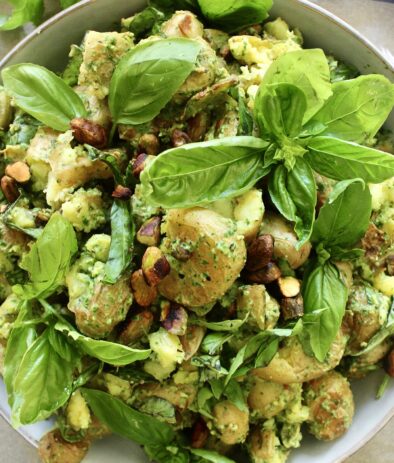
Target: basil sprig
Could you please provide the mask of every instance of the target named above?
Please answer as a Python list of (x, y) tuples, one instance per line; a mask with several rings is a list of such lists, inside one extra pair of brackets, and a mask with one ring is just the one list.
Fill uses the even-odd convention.
[(73, 118), (82, 117), (86, 117), (87, 113), (83, 103), (79, 96), (57, 75), (43, 67), (33, 64), (17, 64), (6, 68), (2, 72), (2, 77), (6, 90), (14, 99), (18, 107), (44, 124), (56, 130), (65, 131), (69, 128), (69, 123)]

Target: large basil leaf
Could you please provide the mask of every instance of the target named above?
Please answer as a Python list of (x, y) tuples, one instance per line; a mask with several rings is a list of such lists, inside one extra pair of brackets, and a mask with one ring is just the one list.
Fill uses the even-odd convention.
[(55, 213), (51, 217), (41, 234), (21, 263), (20, 266), (29, 273), (30, 282), (25, 285), (18, 285), (14, 287), (14, 291), (21, 297), (25, 299), (42, 298), (46, 298), (55, 292), (58, 287), (63, 284), (65, 276), (68, 271), (71, 261), (78, 248), (75, 232), (71, 224), (59, 213)]
[(140, 124), (148, 122), (158, 115), (162, 108), (166, 105), (194, 68), (201, 46), (200, 42), (182, 38), (173, 38), (145, 42), (135, 47), (121, 59), (115, 70), (111, 80), (109, 92), (109, 106), (115, 124), (121, 123), (128, 124)]
[(0, 17), (0, 30), (9, 31), (17, 28), (25, 24), (25, 23), (32, 22), (37, 26), (42, 18), (44, 10), (44, 0), (9, 0), (9, 4), (13, 5), (13, 10), (10, 16), (6, 18)]
[(2, 71), (2, 76), (5, 88), (10, 95), (14, 98), (16, 105), (35, 118), (51, 128), (61, 131), (65, 131), (69, 128), (69, 124), (72, 119), (78, 117), (86, 117), (86, 110), (82, 101), (79, 97), (62, 79), (52, 72), (43, 67), (33, 64), (16, 64), (7, 68)]
[(112, 432), (132, 440), (141, 445), (165, 447), (171, 443), (175, 436), (173, 428), (168, 424), (161, 422), (150, 416), (139, 412), (133, 409), (120, 400), (109, 394), (98, 390), (88, 389), (83, 388), (82, 392), (94, 414), (98, 419), (110, 428)]
[(326, 249), (335, 249), (335, 247), (342, 247), (346, 248), (355, 244), (365, 233), (368, 227), (371, 214), (371, 195), (368, 187), (361, 179), (356, 179), (340, 182), (335, 186), (326, 203), (320, 210), (319, 215), (315, 223), (312, 236), (312, 241), (316, 243), (323, 243)]
[(330, 73), (327, 60), (322, 50), (318, 49), (309, 49), (290, 52), (283, 55), (276, 59), (269, 68), (263, 79), (262, 86), (270, 84), (281, 83), (293, 84), (305, 93), (307, 107), (303, 119), (303, 123), (307, 122), (323, 106), (325, 102), (332, 94), (330, 79)]
[(127, 346), (107, 341), (93, 339), (81, 334), (64, 322), (58, 321), (54, 328), (59, 331), (68, 335), (70, 339), (74, 340), (79, 347), (83, 352), (104, 362), (116, 366), (122, 366), (130, 364), (137, 361), (144, 360), (149, 357), (151, 350), (147, 349), (143, 350), (131, 348)]
[(68, 361), (61, 357), (53, 348), (49, 340), (49, 328), (47, 328), (42, 335), (33, 342), (23, 357), (13, 384), (14, 390), (11, 418), (14, 426), (22, 424), (29, 424), (49, 417), (55, 411), (66, 403), (73, 389), (73, 371), (79, 361), (78, 357)]
[(236, 463), (232, 460), (228, 458), (213, 451), (202, 449), (190, 449), (190, 452), (194, 455), (198, 456), (199, 457), (204, 461), (208, 461), (214, 463)]
[(285, 83), (261, 85), (256, 96), (254, 107), (254, 115), (260, 129), (261, 135), (272, 134), (277, 138), (288, 137), (296, 137), (301, 131), (303, 118), (305, 113), (307, 104), (305, 95), (302, 90), (293, 84)]
[(198, 0), (198, 3), (201, 9), (202, 14), (212, 23), (219, 28), (232, 32), (247, 26), (260, 23), (268, 17), (268, 12), (272, 6), (272, 0), (221, 0), (217, 1), (207, 0)]
[(335, 138), (319, 136), (311, 139), (308, 143), (309, 152), (304, 156), (314, 170), (324, 176), (337, 180), (343, 180), (357, 178), (362, 178), (365, 182), (376, 183), (380, 183), (389, 178), (394, 177), (394, 156), (384, 152)]
[(103, 281), (106, 283), (113, 284), (116, 282), (123, 272), (131, 263), (135, 230), (134, 223), (131, 214), (131, 207), (129, 201), (115, 200), (111, 209), (111, 241), (109, 255), (105, 268), (105, 273)]
[(323, 265), (317, 265), (312, 272), (311, 271), (304, 282), (303, 293), (305, 314), (311, 314), (310, 323), (304, 326), (309, 335), (310, 346), (315, 356), (320, 362), (324, 361), (335, 338), (340, 328), (347, 301), (348, 293), (346, 286), (342, 282), (338, 270), (333, 264), (327, 262)]
[(250, 189), (267, 171), (263, 164), (263, 153), (268, 144), (259, 138), (246, 137), (231, 137), (205, 142), (188, 144), (166, 151), (158, 156), (141, 174), (141, 181), (145, 197), (150, 203), (167, 208), (186, 207), (214, 201), (218, 199), (234, 196)]
[(269, 187), (270, 196), (273, 202), (280, 212), (287, 220), (295, 222), (295, 231), (300, 240), (298, 245), (302, 246), (305, 242), (309, 240), (312, 231), (315, 218), (315, 209), (317, 198), (317, 190), (312, 170), (306, 162), (301, 158), (296, 158), (296, 162), (293, 169), (289, 173), (283, 165), (276, 167), (275, 171), (270, 180)]
[(321, 134), (337, 137), (346, 140), (358, 143), (362, 143), (374, 137), (389, 115), (394, 105), (394, 86), (384, 75), (372, 75), (361, 76), (355, 79), (336, 83), (332, 86), (333, 94), (327, 101), (322, 109), (316, 114), (311, 122), (319, 122), (327, 126)]

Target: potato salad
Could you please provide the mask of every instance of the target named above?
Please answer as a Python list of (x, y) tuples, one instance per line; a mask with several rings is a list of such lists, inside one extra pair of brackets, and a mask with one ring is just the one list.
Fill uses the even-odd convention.
[(270, 1), (152, 0), (144, 10), (122, 20), (115, 32), (87, 31), (82, 43), (71, 47), (67, 68), (57, 73), (33, 63), (14, 64), (2, 70), (0, 97), (0, 369), (7, 391), (14, 428), (53, 417), (57, 426), (40, 440), (39, 454), (43, 463), (81, 463), (93, 442), (114, 432), (143, 446), (148, 460), (159, 463), (284, 463), (308, 432), (321, 441), (332, 441), (348, 431), (355, 411), (351, 382), (380, 369), (381, 385), (370, 397), (381, 396), (394, 376), (394, 161), (391, 135), (381, 128), (394, 106), (394, 86), (384, 75), (364, 75), (320, 49), (304, 49), (302, 32), (278, 18), (269, 17)]

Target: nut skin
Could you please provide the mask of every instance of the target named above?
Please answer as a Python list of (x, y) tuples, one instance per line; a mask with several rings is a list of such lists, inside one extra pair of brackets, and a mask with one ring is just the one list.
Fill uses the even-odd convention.
[(394, 349), (392, 349), (389, 353), (386, 358), (385, 365), (385, 369), (387, 373), (390, 377), (394, 377)]
[(178, 129), (174, 129), (171, 136), (171, 140), (173, 147), (179, 147), (183, 145), (191, 142), (191, 139), (188, 134)]
[(152, 134), (143, 134), (139, 140), (138, 144), (139, 152), (141, 153), (145, 153), (149, 155), (157, 155), (160, 149), (160, 144), (158, 139), (156, 135)]
[(31, 176), (30, 170), (28, 165), (24, 162), (20, 161), (15, 162), (15, 163), (7, 165), (5, 172), (6, 175), (12, 178), (17, 182), (22, 184), (27, 182), (30, 180)]
[(178, 336), (182, 336), (186, 334), (187, 326), (188, 315), (185, 309), (181, 306), (179, 304), (173, 303), (172, 304), (168, 301), (163, 301), (161, 308), (161, 315), (160, 320), (164, 328), (170, 333)]
[(300, 293), (298, 296), (294, 297), (283, 298), (280, 305), (281, 313), (284, 320), (288, 320), (297, 318), (301, 317), (304, 313), (304, 305), (302, 297)]
[(145, 167), (145, 163), (149, 155), (145, 153), (141, 153), (134, 159), (133, 163), (133, 167), (132, 171), (134, 176), (138, 178)]
[(133, 292), (134, 298), (138, 305), (142, 307), (149, 307), (154, 302), (156, 298), (158, 293), (156, 288), (148, 285), (144, 277), (143, 271), (140, 269), (132, 273), (131, 280), (131, 285)]
[(114, 198), (125, 200), (130, 198), (132, 195), (132, 191), (127, 187), (125, 187), (121, 185), (117, 185), (111, 195)]
[(153, 323), (154, 317), (151, 311), (147, 310), (143, 310), (143, 311), (134, 316), (128, 323), (121, 333), (119, 337), (119, 342), (125, 345), (132, 345), (144, 336), (149, 333)]
[(75, 118), (70, 122), (70, 126), (73, 131), (74, 138), (81, 144), (88, 144), (95, 147), (99, 149), (106, 147), (108, 143), (108, 139), (106, 129), (102, 126), (87, 119), (83, 118)]
[(259, 236), (251, 242), (247, 250), (247, 257), (246, 268), (248, 271), (253, 272), (260, 270), (268, 265), (271, 261), (273, 257), (274, 243), (274, 239), (272, 235), (268, 234), (264, 234)]
[(4, 175), (1, 179), (0, 185), (3, 193), (8, 202), (11, 203), (15, 202), (17, 198), (18, 198), (20, 194), (15, 180), (12, 178), (6, 175)]
[(267, 284), (271, 283), (275, 281), (281, 277), (281, 271), (279, 267), (273, 262), (271, 262), (263, 268), (255, 272), (251, 272), (246, 274), (246, 278), (248, 282), (260, 284)]
[(154, 246), (149, 246), (146, 250), (142, 259), (142, 269), (145, 279), (150, 286), (156, 286), (169, 274), (171, 269), (168, 261), (162, 251), (158, 248)]
[(191, 447), (197, 449), (203, 448), (210, 434), (206, 422), (201, 418), (199, 418), (194, 424), (191, 433)]
[(138, 231), (136, 237), (138, 242), (145, 245), (150, 246), (157, 246), (160, 241), (160, 234), (161, 218), (158, 216), (154, 216), (144, 222)]

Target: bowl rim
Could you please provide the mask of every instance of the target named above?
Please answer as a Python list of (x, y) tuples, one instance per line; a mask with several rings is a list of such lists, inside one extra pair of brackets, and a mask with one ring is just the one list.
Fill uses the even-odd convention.
[[(290, 0), (304, 8), (312, 11), (337, 25), (339, 27), (352, 35), (377, 58), (394, 74), (394, 62), (389, 62), (380, 49), (376, 46), (359, 31), (338, 16), (322, 7), (308, 0)], [(95, 3), (97, 0), (82, 0), (64, 10), (59, 12), (44, 22), (28, 34), (11, 49), (0, 61), (0, 70), (5, 67), (12, 58), (21, 50), (27, 46), (30, 41), (66, 16)], [(343, 455), (342, 455), (332, 463), (342, 463), (359, 450), (383, 428), (387, 425), (390, 419), (394, 417), (394, 403), (390, 410), (389, 410), (381, 422), (374, 427), (363, 439), (355, 444)], [(16, 429), (19, 434), (34, 447), (38, 447), (38, 442), (26, 430)], [(11, 425), (10, 418), (4, 409), (0, 408), (0, 416)]]

